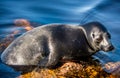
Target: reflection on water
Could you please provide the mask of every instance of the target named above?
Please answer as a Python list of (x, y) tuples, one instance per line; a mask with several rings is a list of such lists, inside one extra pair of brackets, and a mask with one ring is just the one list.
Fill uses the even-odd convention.
[[(10, 34), (12, 34), (12, 35), (17, 33), (17, 36), (22, 34), (22, 33), (26, 32), (26, 29), (30, 30), (32, 28), (30, 27), (20, 27), (16, 26), (15, 22), (13, 22), (17, 19), (19, 19), (23, 18), (28, 20), (33, 23), (32, 27), (33, 25), (35, 27), (42, 24), (53, 23), (60, 23), (79, 24), (83, 24), (90, 21), (98, 21), (104, 24), (112, 34), (112, 41), (115, 46), (116, 46), (116, 50), (113, 52), (106, 53), (102, 52), (97, 53), (95, 56), (98, 60), (99, 59), (102, 64), (104, 64), (108, 62), (115, 62), (120, 61), (120, 43), (119, 45), (120, 39), (120, 35), (119, 37), (120, 31), (120, 21), (119, 23), (120, 18), (119, 16), (120, 10), (119, 12), (120, 7), (119, 6), (120, 2), (116, 0), (95, 0), (97, 1), (91, 0), (86, 0), (88, 1), (80, 0), (40, 0), (33, 1), (23, 0), (18, 0), (20, 1), (14, 0), (1, 0), (0, 5), (1, 5), (0, 10), (0, 42), (7, 36)], [(102, 54), (102, 58), (101, 56)], [(16, 31), (17, 30), (19, 31)]]
[(20, 73), (15, 71), (11, 68), (1, 63), (0, 66), (0, 78), (15, 78), (20, 75)]

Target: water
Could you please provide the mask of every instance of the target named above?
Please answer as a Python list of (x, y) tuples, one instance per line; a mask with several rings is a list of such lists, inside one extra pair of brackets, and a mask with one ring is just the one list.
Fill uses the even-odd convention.
[[(2, 38), (7, 36), (5, 35), (9, 35), (9, 34), (17, 29), (19, 27), (15, 27), (14, 22), (17, 19), (26, 19), (30, 21), (39, 25), (40, 24), (56, 23), (75, 24), (83, 24), (87, 22), (94, 21), (98, 21), (104, 24), (110, 32), (112, 36), (112, 41), (116, 48), (117, 49), (113, 52), (106, 53), (102, 52), (99, 52), (96, 56), (100, 61), (100, 62), (104, 64), (108, 62), (108, 61), (112, 61), (115, 62), (120, 61), (120, 43), (119, 45), (120, 39), (120, 18), (119, 13), (120, 15), (120, 1), (116, 0), (77, 0), (18, 0), (1, 0), (0, 3), (0, 37)], [(103, 59), (103, 57), (105, 57), (110, 60), (107, 60)], [(102, 56), (102, 57), (99, 56), (103, 55)], [(4, 70), (2, 69), (0, 69), (0, 70)], [(8, 71), (11, 72), (11, 70)], [(24, 33), (23, 31), (22, 33)]]

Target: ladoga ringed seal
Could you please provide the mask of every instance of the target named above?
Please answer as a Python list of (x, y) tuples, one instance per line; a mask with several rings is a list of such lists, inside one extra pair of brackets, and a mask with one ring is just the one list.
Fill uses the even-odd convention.
[(27, 32), (19, 37), (10, 44), (2, 54), (1, 57), (2, 62), (3, 62), (8, 65), (36, 65), (48, 67), (54, 67), (60, 60), (65, 59), (65, 60), (70, 59), (78, 58), (83, 57), (88, 57), (97, 52), (101, 50), (106, 51), (106, 52), (109, 51), (113, 50), (114, 48), (110, 41), (110, 35), (106, 28), (100, 23), (98, 22), (91, 22), (80, 26), (75, 25), (59, 24), (50, 24), (37, 27)]

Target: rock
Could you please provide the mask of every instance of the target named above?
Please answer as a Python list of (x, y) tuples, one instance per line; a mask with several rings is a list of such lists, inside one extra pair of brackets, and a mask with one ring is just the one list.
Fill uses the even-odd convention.
[(61, 66), (55, 69), (37, 69), (37, 71), (34, 70), (34, 71), (21, 75), (20, 78), (31, 78), (29, 77), (34, 78), (117, 78), (117, 76), (115, 76), (104, 71), (98, 63), (94, 61), (91, 62), (91, 61), (86, 62), (82, 61), (79, 62), (81, 63), (71, 62), (67, 62), (65, 63)]

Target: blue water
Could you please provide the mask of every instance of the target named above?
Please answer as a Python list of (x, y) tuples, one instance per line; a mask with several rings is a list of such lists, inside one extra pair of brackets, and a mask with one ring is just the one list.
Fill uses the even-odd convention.
[[(119, 45), (120, 39), (120, 1), (116, 0), (1, 0), (0, 3), (0, 38), (2, 38), (14, 31), (16, 30), (15, 26), (14, 25), (14, 20), (19, 19), (26, 19), (32, 22), (39, 24), (57, 23), (74, 24), (83, 24), (87, 22), (94, 21), (98, 21), (104, 24), (110, 32), (112, 36), (112, 41), (116, 48), (115, 51), (107, 53), (101, 52), (100, 52), (96, 54), (96, 58), (99, 59), (102, 64), (104, 64), (108, 62), (109, 61), (113, 61), (115, 62), (120, 61), (120, 43)], [(0, 67), (0, 73), (2, 73), (1, 71), (14, 72), (12, 69), (7, 69), (5, 66), (4, 68), (1, 62)], [(104, 60), (107, 59), (109, 60)], [(13, 75), (12, 73), (12, 75), (11, 78)], [(5, 78), (7, 77), (2, 77)], [(102, 58), (101, 56), (102, 54)], [(9, 75), (11, 75), (10, 73)], [(1, 78), (2, 76), (0, 77)]]

